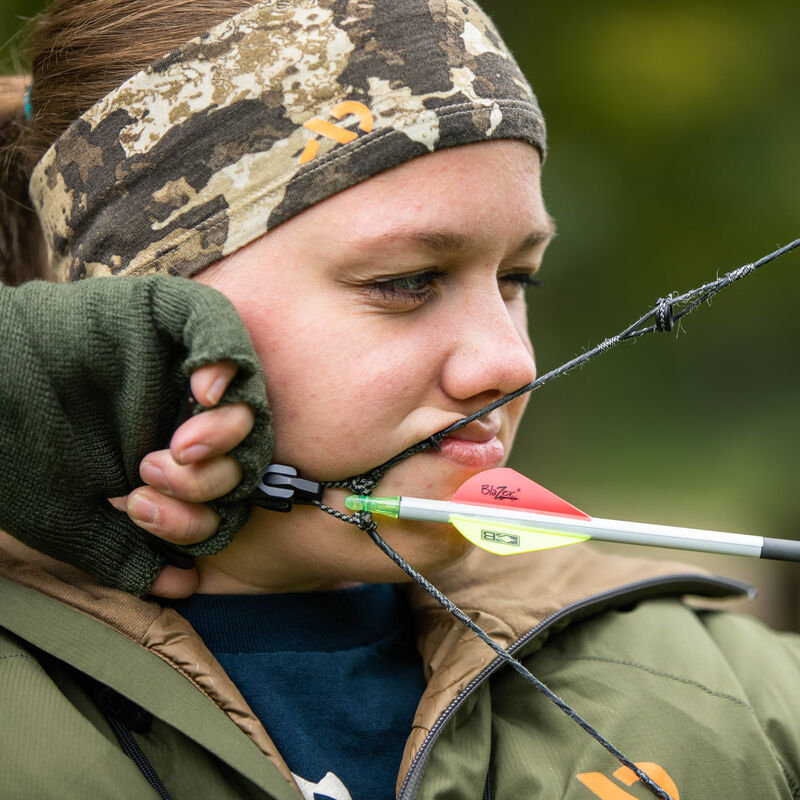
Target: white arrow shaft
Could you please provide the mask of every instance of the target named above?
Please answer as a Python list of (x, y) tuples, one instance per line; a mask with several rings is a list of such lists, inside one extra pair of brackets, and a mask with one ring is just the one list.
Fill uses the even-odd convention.
[(541, 514), (534, 512), (408, 497), (402, 497), (400, 504), (399, 517), (407, 519), (448, 523), (452, 515), (519, 525), (544, 532), (587, 535), (596, 540), (623, 543), (695, 550), (760, 558), (764, 540), (761, 536), (643, 523), (594, 518), (585, 520), (566, 516)]

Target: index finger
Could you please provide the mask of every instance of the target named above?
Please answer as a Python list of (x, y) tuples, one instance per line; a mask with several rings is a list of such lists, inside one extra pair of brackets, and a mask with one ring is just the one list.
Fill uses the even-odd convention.
[(251, 407), (243, 403), (232, 403), (217, 408), (206, 410), (194, 415), (176, 430), (170, 442), (170, 451), (176, 463), (184, 465), (227, 453), (240, 444), (251, 431), (256, 420)]
[(227, 389), (237, 370), (237, 366), (229, 361), (222, 361), (200, 367), (193, 372), (190, 378), (190, 385), (193, 396), (201, 405), (208, 407), (216, 406)]

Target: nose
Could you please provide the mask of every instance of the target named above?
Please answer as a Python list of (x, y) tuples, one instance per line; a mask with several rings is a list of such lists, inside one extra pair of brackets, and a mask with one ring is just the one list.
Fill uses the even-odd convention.
[(523, 299), (506, 303), (496, 289), (479, 296), (474, 296), (454, 313), (452, 327), (453, 345), (442, 372), (442, 388), (451, 397), (458, 400), (477, 399), (483, 405), (535, 381), (536, 371), (532, 345), (527, 330), (527, 319)]

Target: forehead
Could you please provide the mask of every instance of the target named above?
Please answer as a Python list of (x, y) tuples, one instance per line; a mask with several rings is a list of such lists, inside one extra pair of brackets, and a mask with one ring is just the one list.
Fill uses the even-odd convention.
[(495, 141), (458, 147), (421, 156), (367, 180), (326, 200), (290, 221), (287, 226), (309, 225), (314, 229), (338, 230), (345, 241), (357, 238), (361, 233), (386, 231), (400, 237), (406, 231), (421, 244), (426, 244), (415, 232), (435, 222), (437, 229), (453, 231), (449, 243), (446, 236), (427, 243), (438, 249), (456, 249), (461, 241), (474, 240), (480, 231), (495, 231), (526, 228), (526, 234), (553, 234), (553, 223), (545, 208), (540, 186), (540, 154), (532, 145), (517, 141)]
[(219, 272), (219, 280), (243, 280), (242, 267), (253, 277), (276, 282), (291, 281), (300, 274), (318, 274), (325, 265), (376, 264), (376, 257), (404, 262), (415, 248), (423, 261), (426, 253), (482, 252), (491, 257), (504, 253), (540, 252), (555, 230), (546, 208), (540, 190), (540, 157), (537, 149), (520, 141), (494, 141), (462, 146), (421, 156), (366, 180), (307, 209), (210, 268), (207, 278)]

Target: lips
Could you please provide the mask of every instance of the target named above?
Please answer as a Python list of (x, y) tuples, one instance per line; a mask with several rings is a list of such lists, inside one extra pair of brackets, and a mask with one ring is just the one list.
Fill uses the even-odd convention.
[(500, 465), (505, 457), (505, 448), (503, 444), (495, 435), (484, 441), (473, 441), (460, 438), (448, 437), (440, 442), (440, 454), (443, 458), (463, 466), (478, 469), (486, 469)]
[(484, 418), (471, 423), (440, 442), (441, 456), (448, 460), (467, 467), (481, 469), (495, 467), (502, 463), (505, 457), (505, 448), (503, 442), (497, 438), (500, 428), (499, 421), (488, 418)]

